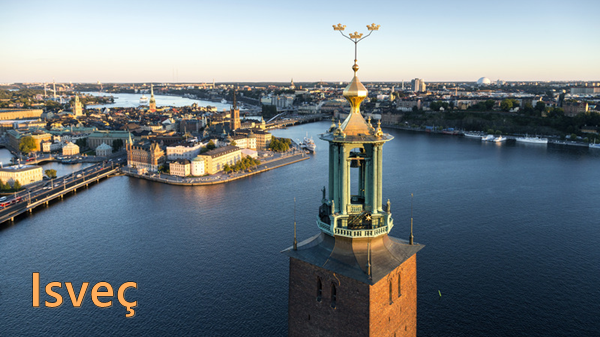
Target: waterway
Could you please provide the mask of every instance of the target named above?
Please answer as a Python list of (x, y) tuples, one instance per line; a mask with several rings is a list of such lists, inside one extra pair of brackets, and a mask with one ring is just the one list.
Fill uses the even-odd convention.
[[(165, 106), (179, 107), (190, 106), (195, 103), (199, 106), (211, 106), (216, 107), (218, 111), (223, 111), (223, 109), (229, 110), (231, 106), (230, 104), (224, 104), (220, 102), (214, 102), (202, 100), (192, 99), (184, 97), (167, 95), (159, 95), (155, 94), (155, 99), (158, 107)], [(88, 108), (102, 108), (106, 107), (111, 108), (122, 107), (133, 108), (141, 106), (140, 103), (140, 99), (144, 94), (149, 100), (150, 94), (113, 93), (95, 92), (84, 92), (84, 94), (90, 94), (96, 96), (114, 96), (114, 104), (109, 104), (89, 105)]]
[[(315, 222), (323, 186), (327, 185), (328, 145), (316, 136), (330, 126), (327, 121), (273, 131), (277, 135), (301, 140), (307, 133), (314, 138), (318, 149), (312, 159), (227, 184), (197, 187), (172, 186), (122, 176), (111, 178), (19, 218), (15, 223), (0, 226), (0, 326), (2, 335), (102, 335), (283, 336), (287, 335), (288, 259), (279, 252), (292, 244), (294, 196), (297, 200), (298, 239), (302, 240), (318, 232)], [(414, 193), (414, 240), (427, 246), (418, 253), (418, 336), (599, 336), (600, 307), (597, 300), (600, 296), (600, 228), (600, 151), (578, 148), (513, 144), (494, 144), (451, 136), (385, 130), (396, 138), (384, 146), (384, 199), (390, 199), (396, 224), (390, 235), (408, 238), (410, 224), (410, 193)], [(111, 308), (96, 308), (88, 295), (81, 308), (72, 308), (66, 289), (56, 289), (66, 300), (60, 308), (32, 308), (32, 272), (40, 272), (42, 286), (52, 281), (74, 282), (76, 291), (81, 283), (107, 281), (116, 288), (126, 281), (138, 282), (138, 290), (128, 290), (126, 298), (138, 301), (135, 318), (125, 318), (126, 311), (115, 298)], [(42, 300), (53, 300), (42, 291)]]

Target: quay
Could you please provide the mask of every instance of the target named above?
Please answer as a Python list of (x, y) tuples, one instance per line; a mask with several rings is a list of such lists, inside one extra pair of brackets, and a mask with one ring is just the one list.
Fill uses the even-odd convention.
[(155, 174), (151, 175), (141, 175), (134, 172), (126, 167), (121, 168), (121, 172), (128, 176), (167, 184), (185, 186), (203, 186), (220, 184), (248, 177), (257, 174), (265, 172), (288, 165), (309, 159), (311, 157), (304, 153), (291, 154), (293, 155), (284, 156), (260, 163), (256, 169), (249, 172), (238, 172), (229, 174), (223, 173), (211, 176), (203, 177), (186, 178), (167, 175), (159, 175)]

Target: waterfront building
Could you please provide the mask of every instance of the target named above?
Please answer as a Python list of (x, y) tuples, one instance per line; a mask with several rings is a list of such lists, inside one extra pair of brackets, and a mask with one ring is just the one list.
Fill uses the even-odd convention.
[(268, 150), (272, 137), (272, 135), (268, 132), (258, 128), (253, 129), (246, 129), (238, 130), (237, 133), (239, 135), (243, 135), (247, 138), (251, 138), (252, 136), (256, 137), (256, 145), (255, 150)]
[(12, 109), (0, 108), (0, 120), (11, 120), (15, 119), (36, 118), (40, 118), (43, 112), (43, 109)]
[(169, 171), (170, 175), (176, 176), (185, 177), (189, 176), (191, 172), (191, 165), (189, 160), (181, 159), (179, 159), (169, 164)]
[(0, 180), (5, 184), (9, 183), (12, 187), (17, 180), (22, 185), (27, 185), (39, 181), (43, 180), (42, 167), (38, 166), (26, 165), (14, 165), (0, 168)]
[(79, 146), (71, 142), (67, 142), (62, 148), (62, 155), (65, 156), (70, 156), (79, 154), (80, 152)]
[(153, 84), (151, 84), (151, 95), (149, 103), (149, 109), (151, 112), (155, 112), (156, 110), (156, 102), (153, 91)]
[[(329, 175), (328, 196), (323, 186), (321, 204), (317, 217), (318, 234), (300, 243), (294, 238), (293, 246), (283, 251), (290, 258), (289, 275), (288, 336), (416, 336), (416, 254), (423, 246), (413, 242), (412, 233), (408, 241), (392, 237), (388, 235), (393, 226), (390, 201), (383, 203), (382, 156), (383, 145), (394, 138), (390, 135), (383, 133), (379, 124), (376, 129), (366, 122), (359, 109), (361, 103), (367, 96), (367, 91), (356, 75), (358, 68), (355, 62), (353, 79), (343, 92), (344, 97), (351, 103), (351, 113), (343, 123), (333, 123), (328, 131), (319, 138), (329, 143)], [(356, 189), (352, 189), (351, 178), (356, 180)]]
[(166, 157), (164, 152), (156, 142), (152, 142), (148, 140), (138, 142), (134, 144), (130, 138), (126, 143), (127, 159), (127, 167), (140, 169), (152, 172), (157, 172), (160, 166), (164, 164), (166, 160)]
[(166, 146), (166, 151), (167, 159), (170, 160), (186, 159), (190, 160), (196, 157), (200, 152), (203, 144), (199, 143), (181, 142), (174, 144)]
[(51, 141), (52, 135), (40, 130), (37, 130), (32, 132), (28, 130), (7, 130), (6, 133), (8, 137), (8, 144), (13, 150), (18, 151), (21, 140), (25, 137), (30, 136), (33, 138), (36, 145), (34, 151), (41, 151), (42, 147), (41, 143), (44, 141)]
[(256, 150), (257, 146), (256, 143), (256, 139), (257, 139), (253, 132), (251, 132), (247, 135), (237, 135), (231, 136), (231, 141), (235, 142), (235, 146), (236, 146), (243, 149), (249, 149)]
[(87, 138), (87, 145), (90, 149), (95, 150), (100, 144), (104, 143), (108, 145), (113, 146), (115, 141), (120, 139), (124, 145), (128, 140), (131, 134), (127, 131), (100, 130), (98, 130), (89, 134)]
[(570, 117), (574, 117), (578, 115), (580, 113), (584, 113), (588, 112), (589, 108), (588, 103), (586, 102), (563, 102), (564, 115)]
[(205, 173), (205, 165), (204, 160), (202, 157), (198, 156), (192, 160), (191, 163), (191, 175), (194, 176), (203, 176)]
[(111, 156), (113, 150), (111, 146), (105, 143), (103, 143), (96, 147), (96, 156), (101, 157), (107, 157)]
[(200, 158), (204, 161), (204, 166), (206, 174), (214, 174), (222, 171), (225, 164), (231, 166), (238, 162), (241, 158), (241, 149), (236, 146), (224, 146), (207, 152), (198, 156)]

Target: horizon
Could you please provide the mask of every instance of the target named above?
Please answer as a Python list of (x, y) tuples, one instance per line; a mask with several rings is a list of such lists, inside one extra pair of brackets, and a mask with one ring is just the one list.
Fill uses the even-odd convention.
[(353, 45), (331, 27), (339, 22), (347, 26), (345, 33), (368, 33), (365, 26), (374, 22), (382, 27), (358, 46), (359, 76), (363, 82), (399, 82), (419, 78), (428, 83), (445, 82), (474, 82), (481, 77), (509, 82), (590, 81), (600, 78), (600, 64), (596, 61), (600, 51), (600, 22), (593, 16), (600, 8), (598, 1), (577, 0), (567, 7), (555, 0), (541, 4), (536, 1), (509, 1), (500, 6), (469, 0), (449, 3), (442, 1), (403, 4), (387, 1), (372, 2), (357, 12), (352, 3), (337, 4), (308, 1), (301, 6), (260, 0), (252, 4), (236, 1), (203, 4), (190, 1), (177, 1), (170, 3), (136, 1), (125, 3), (111, 1), (101, 4), (88, 4), (68, 0), (49, 3), (34, 0), (4, 4), (6, 18), (0, 25), (7, 34), (0, 36), (0, 44), (7, 48), (0, 58), (0, 83), (52, 82), (53, 77), (59, 83), (208, 83), (263, 82), (288, 82), (293, 78), (297, 83), (349, 81), (352, 77)]

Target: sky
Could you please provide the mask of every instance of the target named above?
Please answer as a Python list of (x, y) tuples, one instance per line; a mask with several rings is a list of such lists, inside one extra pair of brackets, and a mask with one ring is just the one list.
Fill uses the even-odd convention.
[(523, 0), (519, 1), (312, 1), (202, 1), (60, 1), (0, 0), (0, 83), (23, 82), (129, 82), (281, 82), (350, 81), (355, 46), (331, 27), (339, 22), (347, 26), (345, 33), (367, 33), (366, 24), (377, 23), (382, 27), (358, 45), (359, 78), (363, 81), (409, 81), (413, 78), (422, 78), (427, 82), (450, 81), (475, 81), (481, 77), (511, 81), (587, 80), (600, 82), (600, 0), (544, 1)]

